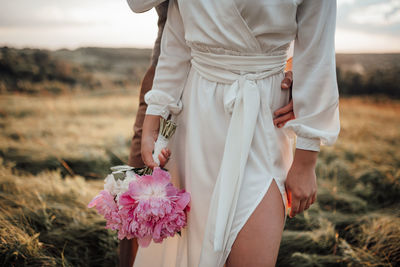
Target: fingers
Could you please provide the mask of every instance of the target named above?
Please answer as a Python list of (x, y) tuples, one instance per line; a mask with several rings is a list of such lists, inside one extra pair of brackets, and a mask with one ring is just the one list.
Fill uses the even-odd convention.
[(303, 211), (304, 210), (310, 209), (309, 208), (312, 204), (312, 196), (309, 198), (308, 198), (304, 206), (304, 207)]
[(141, 153), (142, 159), (145, 165), (153, 169), (153, 168), (157, 166), (156, 162), (154, 161), (152, 153), (154, 149), (154, 140), (152, 136), (144, 135), (142, 136), (141, 149)]
[(295, 116), (293, 112), (290, 112), (277, 118), (273, 120), (274, 125), (278, 127), (279, 128), (283, 127), (287, 121), (291, 120), (295, 118)]
[(152, 138), (142, 138), (141, 151), (142, 159), (145, 165), (153, 169), (155, 167), (157, 167), (157, 165), (153, 158), (152, 153), (152, 152), (154, 148), (154, 142)]
[(169, 158), (171, 155), (171, 153), (169, 149), (167, 148), (163, 148), (165, 149), (162, 149), (161, 153), (163, 154), (165, 158), (169, 159)]
[(298, 214), (308, 209), (314, 202), (315, 201), (317, 192), (316, 191), (311, 194), (307, 194), (295, 193), (286, 186), (285, 185), (288, 201), (288, 208), (290, 208), (290, 210), (289, 217), (292, 218), (296, 216)]
[(305, 206), (305, 210), (309, 208), (316, 200), (317, 195), (317, 191), (315, 191), (309, 198), (306, 205)]
[(155, 140), (157, 139), (160, 120), (160, 116), (152, 115), (146, 115), (144, 120), (142, 129), (141, 150), (142, 159), (145, 165), (151, 168), (153, 168), (157, 166), (157, 165), (154, 161), (152, 154), (154, 147)]
[(274, 116), (280, 116), (288, 113), (293, 111), (293, 101), (291, 100), (288, 104), (283, 107), (278, 109), (274, 112)]
[(295, 197), (294, 198), (292, 194), (292, 201), (290, 211), (289, 217), (292, 218), (297, 214), (299, 209), (300, 203), (299, 199)]
[(164, 148), (163, 150), (162, 148), (160, 155), (159, 153), (158, 157), (160, 161), (160, 167), (164, 167), (168, 161), (170, 157), (171, 153), (169, 149), (168, 148)]
[(308, 209), (310, 207), (311, 203), (311, 197), (303, 200), (299, 200), (298, 202), (299, 204), (297, 210), (295, 210), (293, 211), (294, 215), (292, 216), (296, 216), (296, 215), (301, 213)]
[(279, 109), (274, 112), (275, 119), (273, 121), (274, 125), (280, 128), (281, 127), (288, 121), (294, 119), (295, 117), (293, 110), (293, 101), (291, 100), (288, 104), (283, 107)]
[(281, 88), (284, 89), (290, 89), (292, 87), (293, 77), (292, 71), (288, 71), (286, 72), (285, 73), (285, 78), (282, 80), (281, 84)]
[[(293, 110), (293, 101), (290, 96), (290, 101), (288, 104), (274, 112), (274, 113), (275, 118), (273, 124), (279, 128), (284, 126), (286, 122), (295, 118), (295, 116)], [(292, 71), (289, 71), (285, 72), (285, 77), (282, 82), (281, 84), (281, 88), (284, 89), (289, 89), (291, 90), (293, 80), (293, 76)]]
[(297, 214), (298, 214), (304, 211), (307, 203), (308, 199), (304, 199), (300, 201), (299, 208), (297, 212)]
[(300, 199), (302, 198), (296, 197), (295, 196), (292, 200), (292, 203), (290, 212), (289, 217), (292, 218), (298, 214), (308, 209), (315, 201), (316, 197), (316, 193), (310, 196), (311, 197)]
[(311, 198), (311, 206), (314, 202), (315, 203), (317, 196), (317, 192), (315, 192)]

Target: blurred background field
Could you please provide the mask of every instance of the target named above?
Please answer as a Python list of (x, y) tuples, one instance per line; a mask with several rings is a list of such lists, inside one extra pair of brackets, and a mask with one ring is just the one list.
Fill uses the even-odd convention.
[[(0, 266), (115, 266), (118, 262), (118, 242), (115, 232), (104, 229), (105, 221), (94, 211), (87, 208), (87, 204), (102, 188), (104, 176), (112, 165), (127, 163), (138, 99), (139, 82), (149, 62), (150, 49), (136, 49), (80, 48), (76, 50), (49, 50), (19, 49), (2, 47), (0, 58)], [(340, 103), (342, 131), (335, 147), (324, 147), (321, 151), (317, 169), (319, 191), (316, 203), (308, 210), (292, 219), (287, 220), (277, 266), (400, 266), (400, 108), (399, 91), (400, 55), (364, 55), (338, 54), (338, 79), (342, 96)]]

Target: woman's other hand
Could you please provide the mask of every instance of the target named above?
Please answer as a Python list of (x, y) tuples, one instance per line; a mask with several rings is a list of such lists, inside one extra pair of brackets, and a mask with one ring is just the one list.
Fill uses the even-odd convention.
[[(141, 153), (142, 159), (145, 165), (153, 169), (153, 168), (158, 166), (154, 160), (152, 155), (154, 148), (155, 141), (156, 141), (158, 136), (160, 124), (160, 120), (161, 116), (155, 115), (145, 115), (143, 125), (143, 129), (141, 143)], [(160, 167), (162, 167), (167, 163), (169, 158), (171, 154), (170, 150), (167, 148), (163, 148), (157, 158), (160, 160)]]
[(285, 185), (288, 198), (288, 205), (290, 208), (290, 212), (289, 217), (291, 218), (307, 209), (315, 202), (317, 194), (317, 184), (315, 171), (315, 167), (317, 159), (318, 152), (308, 150), (296, 149), (294, 159), (291, 167), (288, 173)]

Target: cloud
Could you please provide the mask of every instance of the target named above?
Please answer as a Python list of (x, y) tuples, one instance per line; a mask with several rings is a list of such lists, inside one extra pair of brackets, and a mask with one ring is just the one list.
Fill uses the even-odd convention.
[(29, 1), (23, 0), (14, 0), (8, 2), (6, 7), (2, 6), (5, 3), (0, 3), (0, 27), (27, 27), (31, 28), (38, 27), (45, 27), (76, 26), (74, 27), (108, 24), (113, 23), (118, 20), (122, 20), (131, 15), (127, 3), (123, 1), (117, 3), (110, 1), (100, 0), (96, 1), (90, 0), (82, 1), (70, 0), (72, 1), (42, 0)]
[(342, 29), (338, 29), (336, 33), (336, 51), (343, 53), (361, 53), (359, 52), (368, 53), (376, 53), (399, 52), (400, 42), (400, 37), (384, 34), (374, 34), (357, 31)]
[(344, 30), (349, 30), (372, 34), (385, 34), (390, 35), (393, 37), (400, 34), (400, 2), (397, 0), (339, 0), (337, 26)]
[(64, 1), (54, 0), (37, 0), (33, 1), (19, 0), (8, 1), (6, 5), (4, 0), (0, 0), (0, 45), (23, 47), (28, 46), (32, 47), (59, 48), (75, 48), (81, 46), (150, 47), (154, 42), (157, 32), (157, 16), (154, 10), (141, 14), (134, 14), (130, 9), (126, 1), (94, 0), (79, 1), (75, 0)]

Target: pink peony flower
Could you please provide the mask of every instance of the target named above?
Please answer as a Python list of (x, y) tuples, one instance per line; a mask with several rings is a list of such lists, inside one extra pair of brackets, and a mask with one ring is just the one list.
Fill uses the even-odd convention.
[(102, 190), (88, 205), (89, 208), (96, 207), (97, 210), (99, 214), (103, 215), (106, 220), (106, 228), (114, 230), (119, 230), (121, 227), (121, 218), (119, 214), (119, 210), (113, 196), (108, 191), (104, 190)]
[(154, 170), (152, 175), (144, 175), (129, 184), (129, 189), (119, 197), (119, 201), (120, 209), (119, 214), (122, 222), (122, 226), (119, 232), (119, 238), (122, 239), (123, 237), (130, 238), (134, 237), (138, 238), (138, 243), (143, 247), (147, 247), (150, 243), (152, 239), (158, 243), (168, 236), (174, 236), (175, 233), (180, 231), (186, 224), (186, 214), (190, 209), (189, 203), (191, 195), (184, 190), (178, 191), (170, 181), (171, 178), (169, 173), (157, 167)]

